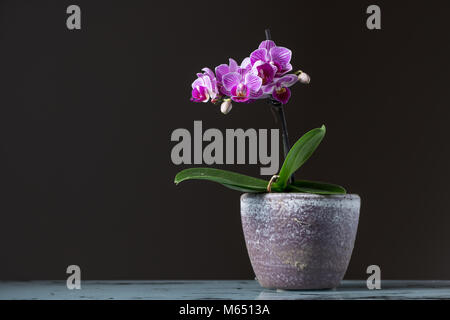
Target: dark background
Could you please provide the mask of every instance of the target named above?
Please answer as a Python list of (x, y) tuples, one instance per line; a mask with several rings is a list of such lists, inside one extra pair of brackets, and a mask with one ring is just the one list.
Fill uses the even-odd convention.
[[(235, 1), (1, 1), (0, 9), (0, 279), (64, 279), (66, 267), (71, 264), (80, 265), (83, 279), (253, 279), (240, 224), (239, 193), (208, 182), (187, 182), (179, 186), (173, 184), (174, 175), (185, 166), (175, 166), (170, 161), (171, 134), (177, 127), (193, 131), (193, 120), (203, 120), (203, 128), (277, 128), (268, 107), (264, 102), (247, 105), (236, 105), (229, 115), (223, 116), (216, 105), (190, 103), (190, 84), (203, 66), (213, 67), (233, 57), (240, 61), (264, 40), (264, 29), (269, 26), (276, 44), (293, 49), (293, 68), (305, 70), (313, 78), (310, 86), (296, 85), (286, 111), (292, 141), (311, 128), (326, 124), (328, 136), (299, 174), (304, 178), (338, 183), (362, 197), (361, 217), (355, 247), (346, 278), (366, 278), (367, 265), (379, 264), (384, 279), (445, 279), (450, 277), (449, 154), (447, 126), (450, 114), (448, 5), (431, 1)], [(66, 27), (66, 7), (71, 4), (80, 5), (82, 12), (82, 30), (70, 32)], [(381, 6), (382, 30), (369, 31), (366, 27), (366, 9), (371, 3)], [(259, 165), (223, 167), (253, 175), (259, 174)]]

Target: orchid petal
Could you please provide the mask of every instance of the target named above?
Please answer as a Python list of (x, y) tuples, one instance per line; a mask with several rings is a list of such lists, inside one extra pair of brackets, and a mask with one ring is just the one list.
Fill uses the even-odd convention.
[(237, 63), (234, 59), (230, 58), (229, 59), (229, 68), (230, 72), (236, 72), (238, 68), (238, 64)]
[(281, 87), (289, 87), (296, 83), (298, 80), (298, 76), (297, 76), (294, 74), (287, 74), (289, 75), (285, 75), (276, 81), (277, 82), (275, 83)]
[(249, 68), (246, 69), (240, 68), (237, 71), (237, 72), (240, 76), (242, 78), (240, 78), (241, 80), (245, 78), (245, 75), (249, 73), (252, 70)]
[(195, 102), (204, 102), (204, 103), (208, 102), (209, 98), (209, 95), (205, 87), (201, 86), (197, 87), (192, 90), (192, 96), (191, 100)]
[(293, 68), (291, 64), (289, 63), (285, 65), (282, 69), (282, 70), (279, 71), (279, 74), (286, 74), (286, 73), (291, 71)]
[(273, 94), (272, 95), (274, 99), (282, 103), (282, 104), (286, 104), (288, 102), (291, 95), (291, 92), (289, 88), (281, 88), (281, 90), (274, 90)]
[(276, 47), (275, 42), (271, 40), (265, 40), (261, 42), (258, 48), (265, 48), (268, 52), (274, 47)]
[(252, 66), (251, 61), (249, 57), (248, 57), (244, 59), (241, 64), (240, 68), (245, 70), (246, 71), (245, 73), (249, 72), (251, 70)]
[(219, 82), (222, 82), (222, 79), (224, 75), (230, 72), (229, 67), (229, 66), (225, 64), (221, 64), (215, 68), (216, 77)]
[(258, 92), (256, 91), (260, 90), (262, 83), (262, 79), (258, 76), (249, 73), (245, 75), (245, 83), (249, 90), (253, 92)]
[(227, 91), (231, 91), (232, 88), (236, 86), (240, 83), (241, 77), (238, 72), (230, 72), (232, 73), (228, 73), (223, 76), (223, 84), (225, 88)]
[(249, 101), (249, 97), (248, 96), (246, 97), (240, 97), (232, 96), (231, 99), (236, 102), (240, 103)]
[(253, 68), (253, 72), (252, 73), (259, 76), (262, 80), (262, 84), (265, 85), (272, 82), (277, 71), (277, 68), (269, 63), (261, 61), (258, 61), (254, 64)]
[(288, 49), (283, 47), (273, 47), (270, 51), (271, 60), (277, 64), (278, 64), (283, 67), (282, 70), (288, 63), (289, 65), (292, 56), (292, 52)]
[(250, 91), (248, 87), (244, 84), (240, 83), (237, 86), (233, 87), (232, 91), (231, 89), (231, 98), (234, 100), (232, 101), (240, 102), (244, 102), (249, 100), (250, 96)]
[(250, 64), (251, 66), (251, 61), (249, 57), (246, 57), (246, 59), (245, 57), (241, 63), (240, 67), (246, 69)]
[(197, 78), (192, 84), (192, 88), (195, 89), (195, 88), (200, 86), (204, 86), (204, 82), (202, 78)]
[(210, 92), (214, 91), (213, 90), (212, 82), (210, 77), (206, 75), (203, 75), (202, 78), (205, 84), (205, 86), (208, 90)]
[(265, 48), (261, 48), (252, 52), (250, 56), (250, 59), (252, 66), (256, 61), (261, 60), (267, 62), (268, 62), (268, 52)]
[(249, 95), (251, 99), (257, 99), (263, 95), (263, 92), (261, 88), (259, 90), (255, 91), (250, 91), (250, 94)]
[(192, 93), (191, 92), (192, 96), (191, 100), (197, 102), (199, 101), (200, 93), (199, 94), (199, 89), (195, 88), (193, 88)]
[(222, 84), (219, 88), (219, 90), (220, 94), (221, 94), (225, 96), (230, 96), (231, 94), (229, 90), (225, 89), (225, 88)]
[(215, 77), (215, 75), (213, 71), (209, 68), (206, 67), (201, 70), (204, 71), (204, 73), (212, 79), (216, 78)]
[(275, 87), (275, 83), (271, 82), (273, 83), (271, 83), (267, 85), (262, 86), (263, 93), (266, 94), (272, 94), (273, 91)]

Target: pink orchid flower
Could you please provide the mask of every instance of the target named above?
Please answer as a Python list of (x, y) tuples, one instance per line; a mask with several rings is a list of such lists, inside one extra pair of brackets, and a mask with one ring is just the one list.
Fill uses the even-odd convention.
[(265, 94), (271, 93), (273, 98), (283, 104), (285, 104), (289, 101), (291, 94), (289, 87), (296, 83), (299, 80), (297, 76), (293, 74), (289, 74), (279, 78), (275, 79), (273, 83), (265, 87)]
[(231, 72), (237, 72), (239, 68), (238, 64), (237, 63), (234, 59), (230, 58), (229, 59), (229, 63), (228, 65), (224, 64), (222, 64), (216, 67), (215, 70), (217, 82), (217, 85), (219, 90), (222, 94), (226, 95), (226, 91), (223, 87), (223, 76)]
[(230, 96), (233, 101), (240, 102), (246, 102), (250, 100), (259, 98), (263, 93), (261, 88), (262, 84), (262, 80), (260, 77), (253, 74), (245, 69), (239, 68), (237, 72), (230, 72), (223, 76), (223, 86), (224, 90), (228, 96)]
[(198, 73), (197, 76), (198, 77), (192, 84), (192, 94), (191, 101), (198, 102), (204, 102), (204, 103), (208, 102), (211, 97), (212, 102), (217, 96), (219, 94), (216, 77), (211, 69), (207, 68), (203, 68), (202, 71), (205, 73)]
[(261, 42), (258, 49), (252, 52), (250, 56), (250, 61), (253, 67), (258, 62), (257, 69), (259, 66), (258, 73), (260, 73), (265, 77), (270, 77), (271, 70), (268, 65), (272, 66), (276, 68), (276, 72), (275, 76), (279, 77), (283, 75), (292, 70), (292, 66), (290, 62), (292, 56), (292, 52), (288, 49), (283, 47), (277, 47), (273, 41), (269, 40), (266, 40)]

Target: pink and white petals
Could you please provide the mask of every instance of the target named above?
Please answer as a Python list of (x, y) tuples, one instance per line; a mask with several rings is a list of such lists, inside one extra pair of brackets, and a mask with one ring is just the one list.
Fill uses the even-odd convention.
[(252, 66), (251, 61), (249, 57), (247, 57), (241, 62), (240, 69), (244, 70), (245, 73), (250, 72), (252, 68)]
[(250, 98), (250, 92), (248, 88), (245, 84), (241, 83), (238, 84), (238, 85), (232, 88), (231, 93), (231, 98), (233, 101), (240, 102), (245, 102), (249, 100)]
[(281, 88), (275, 88), (275, 89), (272, 94), (273, 98), (283, 104), (287, 104), (288, 100), (289, 101), (291, 94), (291, 92), (289, 88), (283, 87)]
[(265, 48), (269, 53), (270, 49), (271, 49), (276, 46), (275, 42), (271, 40), (265, 40), (261, 42), (258, 48)]
[(209, 77), (212, 82), (213, 78), (215, 80), (216, 77), (213, 71), (209, 68), (206, 67), (201, 70), (205, 73), (203, 74)]
[(276, 80), (272, 88), (272, 97), (283, 104), (285, 104), (289, 101), (291, 94), (289, 87), (296, 83), (298, 81), (298, 77), (297, 76), (293, 74), (289, 74), (277, 79)]
[(209, 95), (207, 90), (206, 87), (202, 86), (197, 86), (192, 90), (192, 94), (191, 101), (196, 102), (201, 102), (205, 103), (208, 102), (209, 98)]
[(252, 70), (253, 74), (258, 75), (262, 80), (262, 85), (266, 85), (272, 82), (274, 78), (277, 71), (277, 68), (269, 63), (261, 61), (257, 61), (253, 66)]
[(291, 61), (292, 55), (292, 51), (286, 48), (276, 46), (275, 42), (270, 40), (265, 40), (260, 43), (259, 47), (255, 50), (238, 65), (234, 59), (230, 58), (228, 64), (222, 64), (216, 67), (214, 71), (208, 68), (202, 68), (203, 73), (197, 73), (198, 78), (192, 83), (192, 96), (191, 100), (197, 102), (207, 102), (220, 103), (221, 112), (225, 114), (231, 110), (233, 101), (241, 103), (251, 103), (259, 99), (274, 99), (285, 105), (289, 100), (291, 95), (290, 87), (297, 82), (306, 83), (310, 83), (310, 77), (302, 71), (298, 71), (293, 74), (288, 74), (292, 69)]
[(275, 65), (277, 67), (278, 71), (277, 70), (277, 75), (282, 75), (292, 70), (292, 66), (290, 62), (292, 56), (292, 52), (288, 49), (283, 47), (274, 47), (270, 49), (270, 53), (271, 63)]
[(224, 88), (228, 91), (230, 91), (241, 82), (241, 76), (239, 73), (235, 72), (231, 72), (223, 76), (223, 84)]
[(247, 102), (250, 98), (254, 99), (257, 98), (263, 94), (262, 89), (261, 91), (262, 80), (260, 77), (250, 73), (245, 73), (245, 70), (239, 68), (238, 72), (232, 72), (227, 74), (223, 76), (223, 85), (226, 91), (230, 93), (230, 96), (233, 101), (240, 102)]
[(284, 87), (287, 88), (293, 85), (294, 84), (298, 81), (298, 77), (296, 75), (292, 74), (287, 74), (289, 75), (285, 75), (280, 78), (274, 78), (274, 81), (268, 84), (269, 85), (262, 86), (263, 93), (266, 94), (272, 94), (275, 89), (280, 89)]
[(250, 60), (253, 67), (258, 61), (269, 63), (277, 68), (276, 75), (279, 76), (283, 75), (292, 70), (292, 66), (290, 62), (292, 55), (292, 51), (286, 48), (282, 47), (277, 47), (274, 42), (270, 40), (262, 41), (258, 49), (252, 52), (250, 56)]
[(248, 72), (245, 76), (244, 82), (247, 87), (248, 87), (250, 91), (250, 95), (254, 98), (259, 97), (262, 93), (261, 89), (262, 83), (262, 79), (258, 76), (252, 74)]
[(217, 86), (217, 82), (213, 71), (208, 68), (203, 68), (204, 73), (197, 73), (198, 78), (192, 83), (192, 96), (191, 100), (195, 102), (208, 102), (210, 98), (215, 99), (219, 93), (218, 87)]
[(268, 52), (269, 51), (264, 48), (260, 48), (252, 52), (250, 56), (250, 60), (252, 65), (254, 65), (257, 61), (270, 62), (270, 58)]
[(222, 83), (222, 79), (224, 75), (231, 72), (235, 72), (237, 71), (239, 67), (237, 63), (234, 59), (230, 58), (229, 60), (229, 64), (228, 65), (224, 64), (222, 64), (218, 66), (215, 68), (216, 76), (218, 83)]
[(299, 80), (297, 76), (293, 74), (287, 74), (289, 75), (285, 75), (275, 81), (275, 83), (277, 86), (290, 87), (295, 84)]

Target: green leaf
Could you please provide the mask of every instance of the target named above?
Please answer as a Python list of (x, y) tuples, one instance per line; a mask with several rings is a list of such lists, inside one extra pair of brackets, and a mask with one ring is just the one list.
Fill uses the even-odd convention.
[(342, 187), (338, 185), (327, 183), (311, 181), (303, 180), (296, 180), (294, 183), (287, 186), (287, 190), (294, 192), (300, 192), (318, 194), (326, 195), (341, 194), (346, 194), (346, 190)]
[(221, 184), (225, 187), (233, 190), (242, 192), (247, 193), (257, 193), (266, 192), (266, 190), (262, 191), (248, 188), (244, 187), (242, 187), (226, 184)]
[(254, 192), (265, 192), (267, 187), (268, 181), (248, 176), (233, 172), (211, 168), (191, 168), (180, 171), (176, 176), (174, 182), (177, 184), (186, 180), (207, 180), (219, 183), (232, 189), (247, 192), (249, 191)]
[(278, 188), (284, 190), (286, 187), (289, 179), (292, 174), (296, 171), (305, 163), (315, 150), (318, 146), (322, 140), (325, 134), (326, 130), (324, 124), (322, 127), (311, 130), (305, 134), (296, 142), (287, 155), (279, 174), (279, 177), (275, 185)]

